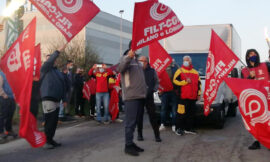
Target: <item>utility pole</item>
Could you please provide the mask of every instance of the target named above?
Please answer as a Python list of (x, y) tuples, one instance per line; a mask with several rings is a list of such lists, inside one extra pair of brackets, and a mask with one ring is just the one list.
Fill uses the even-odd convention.
[(124, 12), (124, 10), (121, 10), (119, 11), (121, 19), (120, 20), (120, 32), (121, 30), (120, 35), (120, 58), (122, 55), (122, 15)]

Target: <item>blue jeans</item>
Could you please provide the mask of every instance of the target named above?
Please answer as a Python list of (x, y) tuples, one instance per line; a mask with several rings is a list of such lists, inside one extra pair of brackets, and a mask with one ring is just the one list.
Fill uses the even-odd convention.
[(164, 92), (161, 96), (161, 124), (165, 124), (166, 120), (167, 114), (170, 110), (170, 106), (171, 108), (171, 112), (172, 122), (171, 120), (172, 125), (175, 125), (176, 112), (177, 108), (177, 97), (175, 93), (176, 92), (170, 91), (168, 92)]
[(97, 108), (96, 113), (97, 111), (97, 121), (102, 121), (101, 117), (101, 113), (100, 108), (101, 110), (101, 105), (103, 102), (104, 112), (104, 121), (108, 121), (109, 119), (109, 93), (107, 92), (103, 93), (96, 93), (96, 104)]
[(65, 114), (64, 113), (64, 108), (63, 101), (61, 99), (60, 104), (59, 115), (58, 116), (59, 118), (63, 118)]

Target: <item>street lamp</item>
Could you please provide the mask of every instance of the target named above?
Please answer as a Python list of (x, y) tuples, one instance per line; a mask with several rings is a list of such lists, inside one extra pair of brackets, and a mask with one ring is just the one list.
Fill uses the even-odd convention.
[(124, 10), (121, 10), (119, 11), (121, 19), (120, 20), (120, 32), (121, 30), (120, 35), (120, 58), (122, 55), (122, 15), (124, 12)]

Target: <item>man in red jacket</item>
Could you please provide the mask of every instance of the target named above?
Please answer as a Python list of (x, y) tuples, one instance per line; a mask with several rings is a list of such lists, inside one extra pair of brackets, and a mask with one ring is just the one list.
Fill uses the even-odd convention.
[(109, 124), (109, 109), (108, 111), (109, 103), (109, 90), (108, 92), (109, 87), (108, 78), (109, 80), (110, 76), (113, 76), (113, 72), (108, 68), (107, 68), (105, 64), (99, 65), (96, 64), (89, 70), (88, 75), (96, 78), (96, 97), (97, 115), (97, 121), (101, 123), (102, 122), (100, 109), (101, 107), (101, 103), (103, 103), (104, 109), (104, 124)]
[(176, 71), (173, 78), (173, 83), (178, 86), (180, 86), (180, 98), (179, 103), (177, 107), (176, 124), (176, 134), (179, 135), (184, 135), (184, 133), (196, 134), (195, 130), (193, 129), (194, 125), (194, 121), (196, 110), (196, 100), (200, 98), (201, 92), (201, 84), (199, 75), (197, 71), (193, 68), (192, 63), (190, 56), (184, 56), (183, 59), (183, 66)]

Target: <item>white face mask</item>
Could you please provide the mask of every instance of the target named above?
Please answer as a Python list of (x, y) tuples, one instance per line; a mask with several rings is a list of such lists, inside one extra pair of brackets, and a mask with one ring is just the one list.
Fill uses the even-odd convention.
[(103, 73), (105, 71), (103, 70), (105, 69), (101, 68), (100, 67), (99, 72)]
[(141, 66), (142, 68), (144, 66), (143, 62), (139, 61), (139, 63)]
[(188, 61), (184, 61), (183, 64), (183, 66), (188, 67), (189, 66), (189, 62)]

